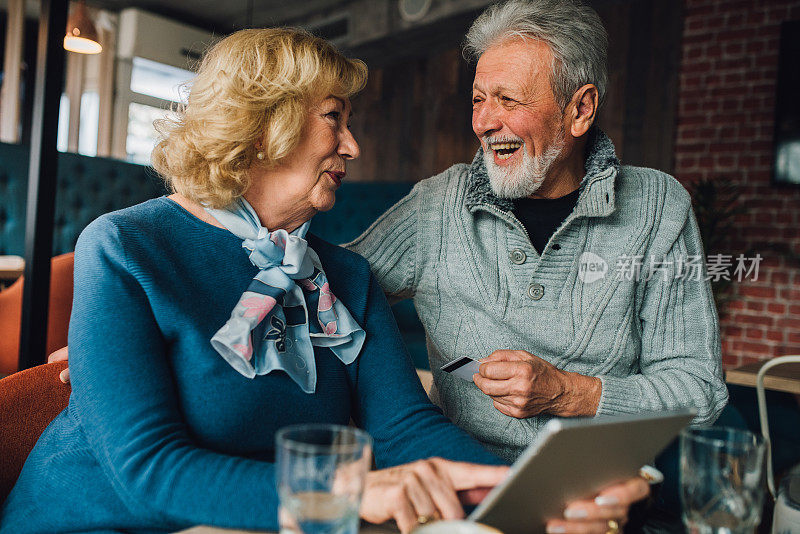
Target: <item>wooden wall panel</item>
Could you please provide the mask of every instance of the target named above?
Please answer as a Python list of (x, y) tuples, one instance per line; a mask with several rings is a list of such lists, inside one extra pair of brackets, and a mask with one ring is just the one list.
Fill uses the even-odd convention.
[[(479, 143), (471, 131), (471, 91), (473, 68), (461, 57), (460, 44), (471, 20), (460, 17), (446, 27), (433, 28), (421, 47), (418, 34), (408, 38), (407, 55), (403, 57), (403, 40), (394, 35), (392, 43), (374, 43), (353, 53), (358, 57), (365, 57), (370, 67), (370, 79), (366, 90), (354, 100), (353, 131), (362, 148), (362, 157), (350, 165), (349, 179), (360, 181), (416, 181), (443, 171), (454, 163), (471, 161)], [(672, 173), (674, 147), (678, 64), (680, 57), (681, 3), (674, 0), (598, 0), (591, 3), (603, 20), (609, 34), (609, 87), (606, 102), (599, 117), (599, 124), (612, 138), (624, 163), (654, 167)], [(391, 48), (391, 57), (383, 53)]]

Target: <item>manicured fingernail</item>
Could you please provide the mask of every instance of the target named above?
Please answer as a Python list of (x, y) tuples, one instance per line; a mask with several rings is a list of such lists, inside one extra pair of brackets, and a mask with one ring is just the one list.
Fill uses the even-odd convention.
[(547, 534), (565, 534), (566, 532), (566, 528), (562, 525), (556, 525), (552, 526), (548, 525), (546, 529)]
[(604, 507), (614, 506), (620, 504), (620, 501), (618, 497), (611, 495), (602, 495), (595, 498), (595, 503), (599, 506), (606, 506)]
[(564, 513), (564, 518), (569, 520), (584, 519), (588, 516), (588, 510), (581, 508), (567, 508)]

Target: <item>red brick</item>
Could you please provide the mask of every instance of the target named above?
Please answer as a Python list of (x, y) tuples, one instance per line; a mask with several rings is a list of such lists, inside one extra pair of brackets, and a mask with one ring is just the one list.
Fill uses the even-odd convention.
[(776, 45), (774, 40), (775, 36), (779, 33), (779, 26), (775, 24), (767, 24), (757, 27), (753, 33), (757, 37), (766, 38), (766, 45), (768, 50), (774, 49)]
[(751, 0), (714, 0), (715, 3), (720, 6), (724, 6), (727, 12), (746, 12), (752, 9), (753, 3)]
[(726, 139), (723, 141), (714, 142), (709, 145), (709, 150), (716, 154), (725, 153), (723, 152), (738, 153), (745, 149), (743, 142), (729, 139)]
[(768, 153), (769, 163), (772, 163), (772, 141), (758, 141), (750, 144), (750, 148), (753, 150), (757, 150), (762, 151)]
[(751, 355), (767, 355), (771, 354), (771, 349), (770, 345), (763, 343), (752, 342), (744, 341), (736, 342), (737, 348)]
[(766, 13), (768, 20), (776, 22), (782, 21), (789, 17), (790, 12), (788, 5), (774, 5), (767, 4), (767, 8)]
[(751, 9), (747, 14), (746, 22), (750, 25), (760, 25), (764, 23), (766, 19), (764, 11), (760, 9), (756, 10), (757, 9)]
[(800, 344), (800, 332), (789, 332), (786, 334), (787, 342), (789, 343)]
[(786, 304), (771, 302), (767, 304), (767, 311), (774, 314), (778, 314), (782, 315), (786, 313)]
[(779, 343), (783, 343), (785, 339), (784, 332), (781, 330), (768, 330), (766, 334), (766, 339), (770, 341), (774, 341)]
[(686, 46), (693, 44), (702, 43), (706, 43), (710, 38), (706, 35), (701, 34), (698, 32), (685, 32), (683, 39), (683, 45)]
[(717, 38), (721, 41), (733, 41), (740, 42), (747, 41), (752, 35), (749, 30), (742, 28), (737, 29), (728, 29), (721, 31), (717, 34)]
[(789, 284), (789, 274), (786, 272), (772, 272), (770, 275), (770, 279), (772, 284), (785, 284), (783, 285)]
[(713, 3), (704, 4), (694, 3), (687, 5), (686, 14), (686, 19), (701, 20), (705, 20), (706, 17), (717, 12), (717, 6)]
[(719, 58), (723, 56), (722, 46), (720, 45), (718, 41), (714, 40), (707, 45), (705, 49), (706, 55), (709, 59), (715, 59)]
[(741, 366), (741, 362), (740, 357), (728, 354), (723, 354), (722, 361), (724, 367), (729, 369), (734, 368)]
[(744, 308), (744, 301), (742, 300), (731, 300), (727, 305), (729, 309), (738, 310), (743, 310)]
[(680, 117), (678, 122), (678, 126), (703, 126), (709, 124), (710, 117), (706, 114), (697, 114), (695, 115), (688, 115)]
[(697, 44), (699, 45), (686, 47), (684, 49), (683, 58), (684, 64), (688, 64), (687, 63), (705, 56), (705, 45)]
[(775, 326), (779, 328), (796, 329), (800, 330), (800, 318), (778, 318), (775, 322)]
[(754, 220), (756, 223), (769, 224), (773, 224), (775, 221), (774, 214), (767, 212), (762, 212), (754, 214)]
[[(739, 294), (743, 296), (763, 298), (774, 298), (776, 294), (775, 288), (758, 285), (744, 285), (739, 288)], [(796, 293), (800, 294), (800, 290)]]
[(749, 301), (747, 302), (746, 303), (746, 309), (750, 311), (755, 311), (760, 312), (764, 311), (766, 305), (762, 302), (756, 301)]
[(726, 19), (726, 26), (731, 27), (739, 26), (744, 24), (746, 19), (744, 13), (738, 12), (740, 13), (729, 13)]
[(767, 48), (765, 40), (761, 39), (752, 39), (747, 41), (745, 47), (747, 55), (748, 54), (759, 56), (765, 52)]
[(786, 228), (781, 230), (780, 234), (783, 238), (791, 240), (800, 239), (800, 228)]
[[(702, 87), (703, 83), (703, 75), (695, 73), (696, 74), (687, 74), (681, 77), (681, 89), (683, 90)], [(685, 100), (680, 102), (682, 106), (686, 104)]]
[(780, 297), (783, 299), (794, 302), (800, 302), (800, 290), (788, 289), (782, 289), (780, 292)]
[(747, 73), (743, 70), (739, 71), (735, 71), (731, 72), (725, 74), (723, 78), (725, 84), (735, 84), (739, 85), (744, 83), (747, 79)]
[(764, 331), (760, 329), (752, 328), (748, 328), (746, 331), (746, 338), (753, 340), (759, 340), (764, 338)]
[(712, 71), (712, 65), (710, 61), (706, 60), (702, 60), (692, 64), (683, 66), (683, 72), (688, 73), (708, 73)]
[(774, 322), (773, 318), (767, 316), (761, 315), (753, 315), (744, 313), (736, 314), (736, 319), (739, 324), (746, 325), (765, 326), (769, 327), (773, 326)]
[(800, 305), (790, 305), (789, 308), (789, 313), (792, 315), (800, 316)]
[(724, 337), (740, 337), (744, 334), (744, 329), (738, 326), (728, 325), (730, 326), (724, 326)]

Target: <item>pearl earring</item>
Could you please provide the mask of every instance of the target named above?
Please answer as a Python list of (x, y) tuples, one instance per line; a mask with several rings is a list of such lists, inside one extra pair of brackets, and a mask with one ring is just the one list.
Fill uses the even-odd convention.
[(265, 158), (265, 153), (262, 151), (258, 151), (256, 155), (257, 159), (258, 159), (263, 161)]

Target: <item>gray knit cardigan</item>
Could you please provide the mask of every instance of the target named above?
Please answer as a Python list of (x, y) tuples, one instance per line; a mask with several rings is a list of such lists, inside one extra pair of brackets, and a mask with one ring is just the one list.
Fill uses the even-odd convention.
[(602, 393), (597, 416), (688, 407), (697, 409), (696, 425), (714, 422), (729, 398), (722, 376), (718, 319), (705, 271), (692, 273), (686, 266), (699, 258), (704, 262), (703, 248), (688, 194), (674, 178), (656, 170), (619, 165), (612, 142), (596, 127), (587, 145), (586, 171), (577, 205), (539, 255), (512, 210), (512, 201), (497, 198), (491, 191), (480, 150), (471, 165), (457, 164), (437, 176), (424, 180), (347, 247), (365, 256), (387, 294), (395, 299), (412, 298), (426, 331), (429, 358), (434, 378), (433, 399), (449, 417), (494, 452), (509, 460), (515, 460), (550, 416), (517, 419), (501, 414), (474, 384), (440, 371), (440, 366), (461, 355), (481, 359), (497, 349), (523, 349), (563, 369), (601, 378)]

